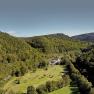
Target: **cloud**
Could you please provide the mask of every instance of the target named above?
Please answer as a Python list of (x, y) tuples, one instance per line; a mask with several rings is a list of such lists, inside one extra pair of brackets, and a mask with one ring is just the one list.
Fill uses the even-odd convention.
[(16, 31), (5, 31), (9, 34), (12, 35), (16, 35)]
[(81, 29), (77, 30), (73, 29), (74, 30), (51, 30), (47, 33), (49, 34), (58, 33), (62, 33), (71, 37), (72, 36), (73, 36), (86, 33), (93, 32), (93, 30), (88, 31), (90, 30), (79, 30)]
[(12, 30), (8, 31), (3, 30), (1, 31), (9, 34), (13, 36), (17, 36), (17, 32)]

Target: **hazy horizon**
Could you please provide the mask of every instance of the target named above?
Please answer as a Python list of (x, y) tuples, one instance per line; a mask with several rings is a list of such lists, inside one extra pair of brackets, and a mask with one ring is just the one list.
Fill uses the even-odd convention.
[(40, 36), (44, 35), (57, 34), (62, 34), (66, 35), (70, 37), (81, 35), (90, 33), (94, 33), (94, 32), (81, 33), (80, 34), (70, 35), (67, 34), (62, 32), (58, 32), (46, 34), (40, 34), (36, 35), (38, 34), (34, 35), (22, 36), (18, 36), (14, 34), (10, 33), (12, 32), (7, 32), (1, 31), (0, 32), (6, 33), (15, 37), (29, 37)]
[(26, 37), (42, 35), (57, 33), (63, 33), (67, 35), (72, 36), (87, 33), (94, 32), (94, 12), (94, 0), (57, 0), (0, 0), (0, 30), (4, 32), (6, 32), (14, 36), (21, 37)]

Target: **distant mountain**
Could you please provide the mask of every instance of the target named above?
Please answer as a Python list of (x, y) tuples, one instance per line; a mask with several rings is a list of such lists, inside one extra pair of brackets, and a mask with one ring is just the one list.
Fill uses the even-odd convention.
[(33, 38), (38, 37), (43, 37), (43, 36), (47, 37), (51, 37), (55, 38), (53, 37), (58, 38), (71, 38), (69, 36), (62, 33), (55, 33), (53, 34), (43, 35), (30, 37), (21, 37), (21, 39), (30, 40)]
[(84, 41), (94, 42), (94, 33), (87, 33), (85, 34), (74, 36), (71, 38), (78, 39)]
[(45, 35), (46, 36), (59, 38), (71, 38), (69, 36), (62, 33), (57, 33), (53, 34)]

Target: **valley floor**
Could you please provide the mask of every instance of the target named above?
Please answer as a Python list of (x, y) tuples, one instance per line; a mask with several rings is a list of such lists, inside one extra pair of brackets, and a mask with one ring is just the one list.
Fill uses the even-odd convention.
[(64, 87), (58, 90), (56, 90), (48, 94), (80, 94), (77, 87), (65, 86), (67, 87)]
[[(26, 93), (27, 91), (27, 87), (33, 85), (35, 88), (39, 86), (40, 85), (44, 84), (48, 81), (56, 81), (62, 78), (62, 75), (66, 74), (64, 72), (65, 68), (63, 65), (63, 67), (59, 65), (55, 65), (51, 66), (51, 64), (48, 68), (48, 70), (40, 69), (38, 69), (34, 72), (29, 72), (24, 75), (25, 76), (19, 77), (14, 77), (9, 80), (11, 81), (9, 81), (5, 84), (3, 89), (7, 92), (4, 94), (11, 94), (9, 93), (14, 92), (16, 94)], [(58, 90), (56, 90), (48, 94), (80, 94), (76, 92), (79, 90), (77, 89), (79, 88), (71, 86), (68, 86), (64, 87)], [(19, 84), (16, 83), (16, 80), (19, 80)]]
[[(64, 68), (63, 67), (58, 65), (53, 65), (55, 66), (49, 66), (48, 70), (40, 69), (37, 70), (37, 71), (33, 73), (34, 72), (29, 72), (23, 76), (19, 78), (15, 77), (12, 78), (9, 82), (5, 84), (4, 89), (4, 90), (8, 92), (5, 94), (7, 94), (12, 91), (15, 92), (26, 93), (27, 87), (33, 85), (35, 87), (36, 87), (42, 84), (46, 83), (46, 81), (48, 81), (55, 80), (55, 81), (60, 79), (62, 74), (63, 71), (64, 73)], [(16, 84), (15, 81), (18, 80), (20, 81), (20, 84)]]
[(54, 91), (48, 94), (70, 94), (71, 90), (68, 85), (67, 87), (65, 87), (61, 89)]

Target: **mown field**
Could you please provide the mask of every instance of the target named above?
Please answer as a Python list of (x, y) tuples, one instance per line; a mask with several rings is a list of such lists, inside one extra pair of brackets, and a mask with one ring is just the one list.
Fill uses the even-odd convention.
[(71, 90), (70, 86), (65, 86), (67, 87), (64, 87), (58, 90), (56, 90), (48, 94), (71, 94), (72, 91)]
[(80, 94), (77, 87), (65, 86), (67, 87), (64, 87), (58, 90), (56, 90), (48, 94)]
[[(62, 66), (56, 65), (54, 66), (49, 66), (48, 70), (41, 69), (37, 69), (37, 71), (33, 72), (29, 72), (24, 75), (25, 76), (19, 77), (15, 77), (11, 78), (11, 80), (7, 82), (4, 86), (4, 91), (5, 89), (7, 93), (5, 94), (10, 94), (8, 93), (13, 91), (14, 92), (25, 93), (27, 89), (27, 87), (33, 85), (35, 87), (36, 87), (42, 84), (46, 83), (46, 81), (57, 80), (61, 78), (62, 72), (64, 72), (64, 68)], [(21, 82), (19, 84), (15, 83), (17, 79), (18, 80)]]

